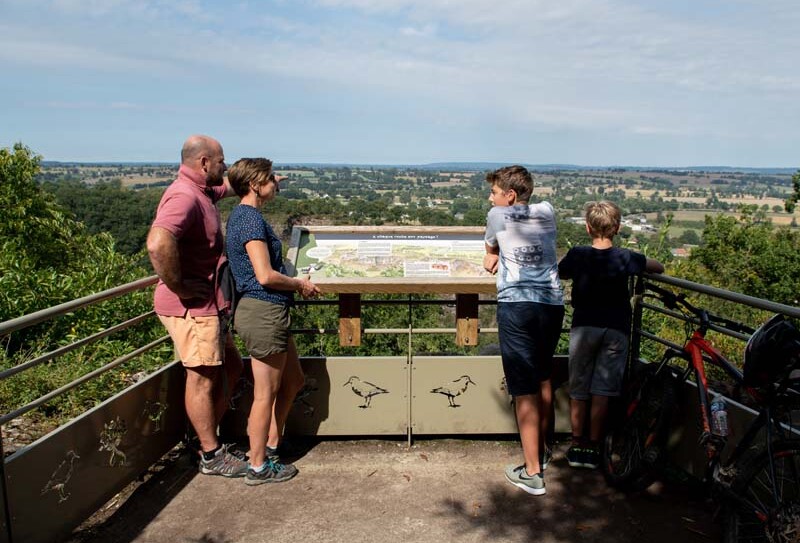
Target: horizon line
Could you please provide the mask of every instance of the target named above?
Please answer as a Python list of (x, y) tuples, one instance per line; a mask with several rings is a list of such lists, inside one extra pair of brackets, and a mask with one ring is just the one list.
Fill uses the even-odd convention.
[[(532, 163), (517, 161), (441, 161), (422, 163), (341, 162), (283, 161), (285, 162), (274, 162), (275, 167), (305, 167), (362, 168), (366, 167), (395, 168), (415, 168), (434, 169), (444, 167), (472, 170), (481, 170), (494, 169), (508, 165), (518, 164), (530, 169), (565, 170), (630, 170), (634, 171), (649, 170), (692, 171), (700, 170), (709, 172), (722, 171), (800, 171), (800, 167), (774, 166), (745, 166), (711, 165), (678, 166), (640, 165), (587, 165), (564, 163)], [(85, 165), (108, 166), (116, 165), (125, 166), (180, 166), (180, 161), (137, 161), (115, 160), (92, 161), (70, 160), (52, 160), (42, 159), (41, 165)]]

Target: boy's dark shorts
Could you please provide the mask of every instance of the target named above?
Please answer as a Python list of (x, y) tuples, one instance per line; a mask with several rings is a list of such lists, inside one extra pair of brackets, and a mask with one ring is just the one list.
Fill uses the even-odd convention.
[(499, 302), (497, 306), (497, 317), (501, 355), (508, 393), (513, 397), (539, 393), (541, 381), (549, 379), (553, 368), (553, 357), (560, 336), (564, 312), (563, 305), (553, 305), (534, 302)]
[(590, 395), (612, 397), (620, 396), (623, 378), (628, 356), (628, 335), (616, 329), (587, 326), (579, 326), (571, 328), (569, 351), (569, 393), (571, 398), (578, 400), (588, 400)]

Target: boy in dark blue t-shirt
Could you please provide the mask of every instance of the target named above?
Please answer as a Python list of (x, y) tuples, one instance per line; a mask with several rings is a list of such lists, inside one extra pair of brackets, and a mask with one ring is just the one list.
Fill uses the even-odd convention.
[[(561, 279), (573, 279), (571, 302), (573, 309), (569, 350), (569, 373), (570, 415), (572, 430), (572, 444), (567, 453), (568, 464), (573, 467), (597, 468), (599, 462), (599, 443), (602, 438), (608, 413), (609, 398), (619, 396), (628, 352), (628, 344), (631, 322), (631, 310), (628, 277), (645, 272), (661, 273), (665, 270), (662, 264), (630, 250), (613, 247), (613, 237), (620, 231), (621, 213), (617, 205), (608, 201), (588, 202), (585, 207), (586, 229), (592, 239), (592, 246), (572, 247), (558, 265)], [(588, 442), (584, 436), (587, 402), (591, 398), (589, 437)]]

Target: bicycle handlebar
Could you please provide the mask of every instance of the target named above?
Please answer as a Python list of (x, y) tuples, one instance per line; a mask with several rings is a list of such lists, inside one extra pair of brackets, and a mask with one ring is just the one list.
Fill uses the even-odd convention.
[(756, 330), (743, 324), (711, 313), (704, 309), (695, 306), (687, 301), (683, 293), (677, 294), (648, 282), (646, 285), (646, 289), (654, 293), (653, 297), (658, 298), (668, 309), (679, 310), (684, 309), (696, 317), (702, 326), (707, 328), (710, 323), (720, 325), (731, 331), (751, 334)]

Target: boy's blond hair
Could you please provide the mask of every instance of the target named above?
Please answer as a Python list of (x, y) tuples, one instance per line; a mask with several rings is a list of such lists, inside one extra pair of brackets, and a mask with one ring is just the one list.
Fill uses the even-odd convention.
[(611, 239), (618, 233), (621, 222), (621, 209), (614, 203), (609, 201), (603, 200), (598, 202), (592, 201), (585, 203), (584, 210), (586, 223), (590, 231), (591, 238), (604, 238)]
[(516, 194), (517, 201), (522, 202), (527, 202), (532, 194), (534, 186), (533, 177), (527, 169), (522, 166), (516, 165), (504, 167), (486, 174), (486, 181), (493, 186), (498, 186), (501, 190), (507, 191), (513, 189)]

